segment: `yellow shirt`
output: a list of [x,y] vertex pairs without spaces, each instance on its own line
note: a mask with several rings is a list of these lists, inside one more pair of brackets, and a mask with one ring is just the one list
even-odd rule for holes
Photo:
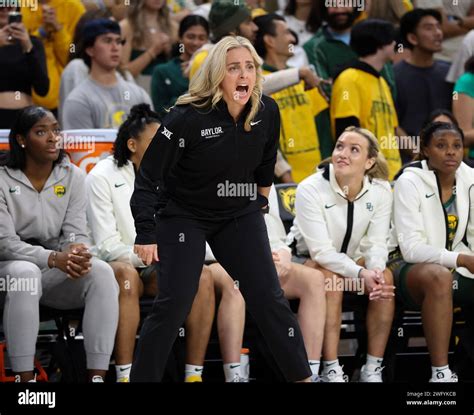
[[403,4],[407,12],[411,11],[415,8],[414,7],[411,0],[403,0]]
[[57,21],[63,27],[60,31],[52,34],[50,38],[42,38],[38,30],[43,25],[42,18],[42,10],[41,6],[35,11],[28,7],[22,7],[21,11],[23,18],[23,23],[30,34],[36,36],[42,40],[45,51],[48,74],[50,82],[50,86],[48,94],[44,97],[40,97],[33,93],[34,103],[49,109],[56,109],[59,105],[59,90],[61,74],[65,66],[68,62],[70,48],[73,46],[72,42],[76,25],[81,16],[85,12],[85,8],[80,0],[49,0],[48,6],[55,8]]
[[198,51],[192,58],[192,60],[189,73],[189,79],[191,79],[202,65],[204,61],[207,57],[209,53],[209,50],[205,49],[204,50]]
[[[315,117],[322,111],[328,108],[328,103],[319,92],[317,88],[305,91],[303,81],[298,84],[284,89],[271,95],[277,103],[279,107],[281,119],[280,150],[292,168],[292,174],[295,181],[300,182],[314,172],[321,159],[318,133],[315,122]],[[263,75],[272,73],[268,70],[264,70]]]
[[335,136],[335,118],[357,117],[361,127],[370,130],[378,138],[381,150],[388,162],[390,181],[401,167],[401,160],[395,135],[395,129],[398,125],[398,120],[390,89],[384,78],[376,76],[360,69],[350,68],[343,72],[337,77],[333,87],[330,110],[332,130]]

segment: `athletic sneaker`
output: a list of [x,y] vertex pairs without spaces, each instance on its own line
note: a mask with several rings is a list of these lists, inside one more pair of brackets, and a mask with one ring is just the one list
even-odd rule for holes
[[120,376],[117,380],[117,383],[130,383],[129,377],[125,376],[121,377]]
[[325,383],[345,383],[349,380],[348,376],[344,374],[343,370],[343,366],[338,365],[330,368],[324,368],[322,373],[321,376],[321,381]]
[[449,370],[449,373],[447,370],[445,371],[438,372],[435,378],[432,377],[429,381],[429,382],[436,383],[449,383],[447,382],[453,383],[457,383],[458,381],[458,376],[454,373]]
[[247,380],[246,379],[242,377],[237,374],[236,373],[232,381],[229,382],[234,383],[246,383],[249,381]]
[[93,383],[104,383],[104,380],[102,376],[96,375],[95,377],[94,375],[91,381]]
[[188,383],[203,382],[202,377],[201,375],[197,374],[193,374],[188,376],[185,378],[185,383]]
[[322,378],[317,374],[313,374],[311,377],[311,383],[320,383],[322,382]]
[[382,371],[385,367],[376,367],[374,371],[368,370],[365,365],[361,368],[360,377],[360,382],[375,383],[381,383],[383,382],[382,377]]

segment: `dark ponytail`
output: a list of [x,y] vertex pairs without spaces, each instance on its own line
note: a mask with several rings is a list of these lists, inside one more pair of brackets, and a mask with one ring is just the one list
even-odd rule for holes
[[117,162],[118,168],[128,164],[131,154],[127,144],[127,141],[131,138],[137,139],[139,135],[143,132],[147,125],[154,123],[160,123],[160,119],[158,114],[152,110],[148,104],[139,104],[131,108],[130,114],[123,124],[120,127],[113,148],[113,154],[114,158]]

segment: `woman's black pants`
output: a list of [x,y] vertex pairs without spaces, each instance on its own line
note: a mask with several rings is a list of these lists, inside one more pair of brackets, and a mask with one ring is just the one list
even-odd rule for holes
[[302,380],[311,375],[302,335],[297,320],[291,310],[281,288],[273,261],[264,218],[259,210],[234,219],[217,222],[206,221],[180,217],[161,217],[157,226],[157,240],[160,265],[158,280],[159,293],[154,302],[152,310],[144,322],[141,332],[131,373],[131,382],[158,382],[162,380],[168,357],[179,330],[190,311],[197,290],[205,256],[205,244],[207,240],[217,260],[237,283],[246,303],[247,310],[254,319],[283,375],[288,382]]

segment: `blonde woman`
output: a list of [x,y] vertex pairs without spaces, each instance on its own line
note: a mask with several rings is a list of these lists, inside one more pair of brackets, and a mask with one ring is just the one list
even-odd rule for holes
[[166,0],[138,0],[131,2],[129,8],[127,18],[120,22],[122,34],[126,41],[122,55],[122,63],[125,69],[129,71],[136,79],[140,75],[146,76],[140,84],[149,92],[150,88],[151,76],[154,68],[157,64],[164,63],[168,60],[171,50],[172,45],[178,40],[178,26],[176,22],[171,19],[170,11],[166,4]]
[[393,319],[394,307],[394,290],[392,273],[385,267],[388,258],[387,237],[389,230],[392,202],[391,188],[387,181],[388,173],[387,164],[380,151],[376,137],[367,130],[350,126],[338,139],[330,163],[317,173],[309,177],[298,186],[296,197],[296,218],[289,237],[296,242],[297,253],[305,264],[321,271],[326,276],[327,304],[323,351],[323,369],[321,379],[325,382],[345,382],[347,378],[337,360],[337,354],[341,323],[342,302],[344,290],[367,294],[370,299],[367,312],[368,349],[367,360],[361,371],[361,382],[382,382],[382,362]]
[[284,297],[273,261],[262,210],[268,207],[268,196],[272,182],[279,137],[280,123],[278,107],[272,99],[262,95],[261,61],[251,43],[246,38],[229,36],[222,39],[212,50],[197,75],[191,80],[189,94],[181,96],[166,117],[144,156],[136,181],[131,203],[137,233],[135,251],[145,264],[160,260],[160,274],[158,284],[161,288],[152,312],[143,326],[131,375],[132,381],[161,381],[170,349],[181,325],[189,311],[197,289],[205,255],[206,239],[217,260],[238,284],[247,306],[271,350],[273,357],[287,381],[309,380],[311,374],[300,328]]

